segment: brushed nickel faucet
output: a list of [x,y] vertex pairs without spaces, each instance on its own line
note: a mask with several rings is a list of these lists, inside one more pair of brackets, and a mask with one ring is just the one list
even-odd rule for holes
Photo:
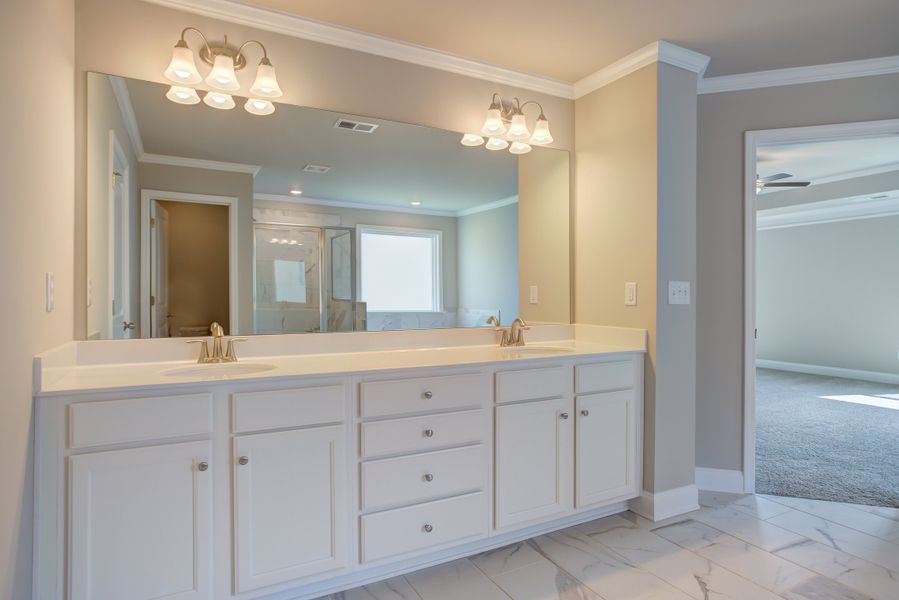
[[517,317],[508,329],[501,327],[496,316],[491,316],[487,319],[486,324],[495,326],[495,330],[502,333],[500,343],[501,347],[525,346],[525,344],[523,332],[530,328],[523,319]]
[[213,346],[212,355],[209,354],[208,344],[206,339],[187,340],[187,343],[193,343],[200,344],[200,350],[197,362],[199,364],[224,363],[237,362],[238,359],[234,347],[235,342],[240,342],[248,340],[244,337],[233,337],[228,340],[225,351],[223,353],[222,340],[224,333],[223,327],[218,322],[213,322],[209,328],[213,338]]

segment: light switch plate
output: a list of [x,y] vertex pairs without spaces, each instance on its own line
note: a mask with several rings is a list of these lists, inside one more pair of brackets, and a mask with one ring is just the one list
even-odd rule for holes
[[625,282],[625,300],[624,302],[625,306],[637,306],[637,282]]
[[691,303],[690,282],[686,281],[668,281],[668,305],[688,305]]
[[538,304],[538,286],[532,284],[529,289],[529,300],[530,304]]
[[46,312],[50,313],[55,309],[55,278],[53,272],[46,272],[45,279],[45,292]]

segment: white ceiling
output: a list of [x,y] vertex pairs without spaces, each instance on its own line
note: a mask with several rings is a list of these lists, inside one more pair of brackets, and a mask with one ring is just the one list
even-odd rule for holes
[[[166,85],[138,80],[125,80],[146,153],[261,166],[254,183],[254,193],[286,196],[294,185],[303,190],[302,198],[375,205],[410,209],[410,201],[420,201],[422,210],[458,212],[517,195],[518,158],[504,151],[496,152],[462,146],[459,133],[278,103],[275,114],[263,117],[250,115],[241,107],[245,100],[235,97],[238,107],[228,111],[215,110],[203,104],[188,106],[172,103],[165,98]],[[333,125],[340,116],[380,125],[374,133],[368,134],[335,129]],[[312,174],[301,171],[308,163],[332,167],[328,174]],[[563,150],[540,148],[533,151],[558,152]]]
[[[893,135],[771,145],[760,147],[757,152],[757,172],[763,177],[778,173],[791,173],[793,177],[781,181],[811,181],[812,185],[843,180],[879,172],[899,170],[899,133]],[[769,188],[765,193],[771,193],[792,188]]]
[[395,0],[376,2],[369,0],[347,0],[324,2],[317,0],[246,0],[242,3],[293,14],[572,83],[660,38],[712,57],[706,77],[764,70],[899,55],[899,35],[895,34],[899,19],[899,2],[893,0],[698,0],[562,0],[551,1],[519,0],[452,0]]

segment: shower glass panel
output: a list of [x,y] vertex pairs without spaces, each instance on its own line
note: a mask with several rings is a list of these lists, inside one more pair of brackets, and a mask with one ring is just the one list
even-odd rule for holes
[[365,330],[365,308],[354,301],[356,296],[355,289],[354,230],[350,228],[324,228],[323,258],[324,272],[328,274],[324,280],[325,294],[325,322],[326,331],[344,331]]

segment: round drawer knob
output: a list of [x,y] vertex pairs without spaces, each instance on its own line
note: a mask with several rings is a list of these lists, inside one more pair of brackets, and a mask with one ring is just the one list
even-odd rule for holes
[[423,527],[423,531],[427,533],[429,533],[433,531],[433,526],[430,524],[425,524]]
[[423,433],[425,437],[430,438],[434,436],[434,430],[432,429],[425,429]]
[[247,465],[250,459],[246,456],[243,456],[239,457],[238,462],[241,465]]
[[569,418],[569,414],[566,412],[562,412],[560,415],[560,419],[565,420],[566,420]]
[[203,472],[207,471],[209,467],[208,463],[204,461],[205,462],[200,462],[198,465],[198,470],[202,472]]
[[585,417],[587,417],[589,414],[589,410],[585,409],[581,410],[581,415]]
[[424,475],[424,479],[426,482],[430,482],[434,480],[434,475],[430,473],[428,473]]
[[424,398],[429,400],[433,398],[433,393],[430,391],[426,391],[422,394]]

